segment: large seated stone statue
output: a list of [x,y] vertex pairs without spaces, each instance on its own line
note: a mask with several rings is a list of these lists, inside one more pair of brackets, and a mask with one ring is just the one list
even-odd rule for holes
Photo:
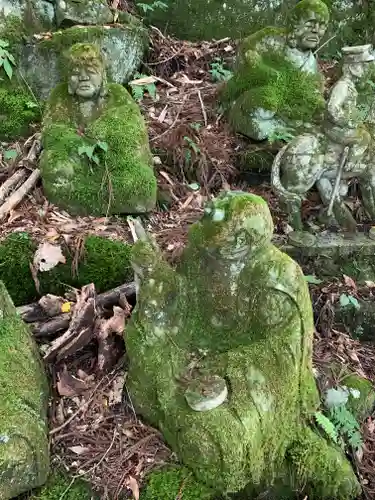
[[153,242],[144,237],[134,245],[133,264],[138,284],[137,305],[127,329],[125,341],[129,360],[128,389],[135,408],[149,422],[161,430],[165,438],[182,462],[192,469],[199,480],[213,487],[217,493],[236,492],[250,484],[259,493],[281,478],[299,491],[314,492],[314,498],[339,500],[355,498],[359,492],[359,484],[351,467],[342,451],[308,425],[319,404],[319,398],[312,372],[312,345],[314,326],[309,292],[300,267],[290,258],[271,244],[273,225],[268,206],[262,198],[248,193],[228,191],[206,206],[203,218],[191,227],[188,243],[176,272],[168,265]]
[[43,365],[36,346],[29,330],[18,315],[4,284],[0,280],[0,500],[6,500],[16,497],[32,489],[43,485],[47,478],[49,470],[49,451],[47,417],[48,385]]
[[[344,47],[342,51],[343,55],[342,76],[332,88],[327,104],[324,122],[319,133],[313,134],[307,133],[297,136],[278,153],[272,166],[271,181],[273,189],[284,204],[289,216],[291,226],[297,231],[304,230],[301,218],[301,206],[304,196],[314,185],[317,187],[328,216],[334,216],[335,222],[349,230],[354,231],[357,224],[342,199],[347,195],[349,182],[354,176],[359,179],[364,208],[370,218],[375,219],[375,184],[374,145],[369,130],[374,132],[375,114],[359,107],[359,89],[364,92],[364,86],[373,72],[374,58],[371,45]],[[375,100],[372,94],[372,105]]]
[[[48,102],[43,122],[42,135],[43,151],[40,162],[43,185],[47,197],[50,201],[74,214],[97,215],[146,212],[154,208],[156,200],[156,179],[154,175],[146,128],[143,118],[137,105],[125,88],[118,84],[107,84],[103,58],[97,46],[86,44],[76,44],[70,49],[68,59],[68,82],[60,84],[53,92]],[[89,150],[84,148],[95,146],[94,152]]]
[[309,127],[315,121],[319,121],[324,108],[323,87],[323,78],[318,69],[315,53],[327,28],[329,17],[328,7],[320,0],[301,0],[290,12],[286,28],[268,27],[244,39],[239,47],[237,65],[233,77],[229,80],[222,93],[221,99],[231,125],[234,130],[255,140],[263,140],[283,129]]

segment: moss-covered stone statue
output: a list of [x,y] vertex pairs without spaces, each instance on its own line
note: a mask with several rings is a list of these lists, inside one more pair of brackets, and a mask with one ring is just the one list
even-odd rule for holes
[[138,284],[137,305],[126,333],[126,345],[129,358],[128,390],[136,409],[147,421],[160,428],[169,444],[184,464],[191,468],[199,480],[214,488],[217,493],[236,492],[249,485],[259,493],[278,480],[288,481],[291,487],[306,491],[310,498],[329,499],[351,499],[358,495],[360,488],[351,466],[341,451],[311,427],[312,416],[319,405],[319,398],[312,371],[313,314],[307,286],[300,268],[294,261],[271,244],[273,225],[268,206],[262,198],[248,193],[227,192],[208,204],[202,220],[191,226],[188,243],[176,272],[165,262],[155,244],[144,235],[135,245],[133,251],[133,264]]
[[319,133],[298,135],[277,153],[272,167],[271,182],[273,190],[284,204],[289,216],[289,222],[295,231],[303,231],[303,225],[301,214],[302,201],[309,190],[315,185],[329,216],[333,216],[336,222],[350,231],[356,231],[356,222],[351,213],[344,203],[344,199],[347,195],[350,180],[354,177],[358,178],[361,190],[363,206],[367,214],[372,220],[375,216],[375,171],[373,161],[375,152],[371,135],[364,122],[367,116],[361,108],[359,100],[359,92],[373,71],[375,57],[370,44],[361,46],[343,47],[342,75],[333,87],[327,102],[325,118]]
[[43,121],[42,135],[43,151],[40,163],[43,185],[46,195],[50,201],[74,214],[97,215],[146,212],[154,208],[156,200],[156,179],[154,175],[146,127],[138,106],[127,91],[119,84],[107,84],[104,61],[99,49],[92,44],[75,44],[68,53],[68,82],[59,85],[51,94]]
[[228,118],[234,130],[256,140],[263,140],[277,133],[284,128],[298,128],[309,127],[315,120],[319,121],[324,108],[323,87],[323,78],[318,69],[315,53],[327,28],[329,17],[328,7],[320,0],[301,0],[289,13],[287,26],[284,28],[268,27],[244,39],[239,48],[237,64],[234,75],[228,82],[222,93],[221,100],[227,111]]
[[0,280],[0,500],[7,500],[44,484],[47,478],[49,470],[49,451],[47,420],[48,385],[43,366],[36,346],[27,327],[18,315],[3,283]]

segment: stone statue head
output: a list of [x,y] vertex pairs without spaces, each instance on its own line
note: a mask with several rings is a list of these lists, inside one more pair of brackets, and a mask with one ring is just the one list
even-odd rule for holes
[[290,12],[288,22],[288,44],[292,47],[304,51],[317,50],[321,39],[324,35],[327,29],[329,20],[329,11],[327,5],[320,0],[300,0],[297,4]]
[[92,44],[79,43],[72,46],[69,51],[67,56],[68,62],[68,91],[70,95],[74,95],[85,100],[93,100],[102,97],[106,94],[106,84],[107,84],[104,58],[99,48]]
[[270,242],[273,232],[273,221],[267,204],[264,199],[256,195],[240,191],[229,191],[222,194],[206,205],[203,218],[196,224],[192,236],[200,234],[199,243],[206,247],[209,252],[213,252],[217,255],[232,261],[240,260],[262,247]]
[[373,68],[375,58],[370,44],[365,45],[357,46],[347,46],[342,48],[343,59],[342,64],[342,74],[349,74],[353,79],[358,81],[364,78]]

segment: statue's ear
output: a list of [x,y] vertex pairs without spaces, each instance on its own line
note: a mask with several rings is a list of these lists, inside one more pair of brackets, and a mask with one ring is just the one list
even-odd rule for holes
[[68,83],[68,93],[69,95],[73,95],[74,93],[74,92],[70,83]]

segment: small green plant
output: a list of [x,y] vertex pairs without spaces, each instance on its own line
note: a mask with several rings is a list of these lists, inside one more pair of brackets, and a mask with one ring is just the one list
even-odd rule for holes
[[271,132],[268,138],[268,142],[271,144],[281,141],[285,142],[289,142],[295,137],[295,133],[294,129],[286,127],[279,127],[277,128]]
[[137,72],[134,76],[134,80],[129,84],[131,88],[132,94],[134,99],[138,102],[142,101],[143,97],[146,91],[154,101],[157,95],[157,90],[154,81],[153,77],[149,76],[150,75],[141,74]]
[[18,153],[16,150],[12,149],[8,150],[6,150],[3,155],[5,161],[12,160],[16,159],[18,155]]
[[346,307],[350,306],[355,308],[356,309],[360,309],[360,305],[357,299],[354,297],[350,295],[344,293],[342,294],[341,294],[339,299],[341,308],[342,307]]
[[218,82],[228,81],[233,75],[232,71],[229,70],[224,68],[223,64],[223,60],[220,58],[214,58],[212,63],[210,64],[210,68],[209,73],[210,73],[213,80],[213,81]]
[[360,431],[360,426],[352,412],[347,409],[345,405],[339,405],[341,406],[334,407],[330,409],[330,419],[335,427],[338,433],[342,438],[346,442],[356,451],[361,448],[363,443],[362,438]]
[[3,67],[6,74],[10,81],[13,75],[13,67],[11,66],[15,66],[15,60],[13,56],[7,49],[9,47],[9,43],[7,41],[0,39],[0,67]]
[[138,8],[140,8],[143,12],[145,14],[148,12],[153,12],[158,9],[164,10],[168,9],[168,5],[160,0],[157,0],[151,3],[138,3],[136,4]]
[[192,156],[192,150],[197,156],[200,152],[200,149],[196,143],[190,137],[186,136],[184,136],[184,141],[188,144],[189,148],[185,152],[185,160],[187,165],[191,164]]
[[198,122],[194,122],[190,124],[190,126],[193,130],[198,131],[201,129],[202,125],[202,124]]
[[324,431],[331,440],[339,444],[344,448],[348,445],[356,451],[360,449],[363,443],[359,424],[352,412],[346,407],[350,396],[356,399],[360,398],[360,392],[356,389],[347,388],[346,386],[338,387],[327,390],[325,397],[326,415],[319,411],[315,413],[315,419],[317,423]]
[[315,275],[305,275],[304,278],[307,283],[312,284],[318,285],[322,283],[322,280],[318,279]]
[[108,144],[103,141],[97,141],[93,144],[86,144],[78,148],[78,154],[81,156],[86,156],[89,162],[90,168],[93,164],[100,165],[101,158],[100,157],[102,153],[106,153],[108,150]]
[[321,412],[317,411],[314,416],[317,423],[323,430],[327,435],[333,442],[338,443],[339,441],[339,435],[338,437],[337,431],[333,422]]

